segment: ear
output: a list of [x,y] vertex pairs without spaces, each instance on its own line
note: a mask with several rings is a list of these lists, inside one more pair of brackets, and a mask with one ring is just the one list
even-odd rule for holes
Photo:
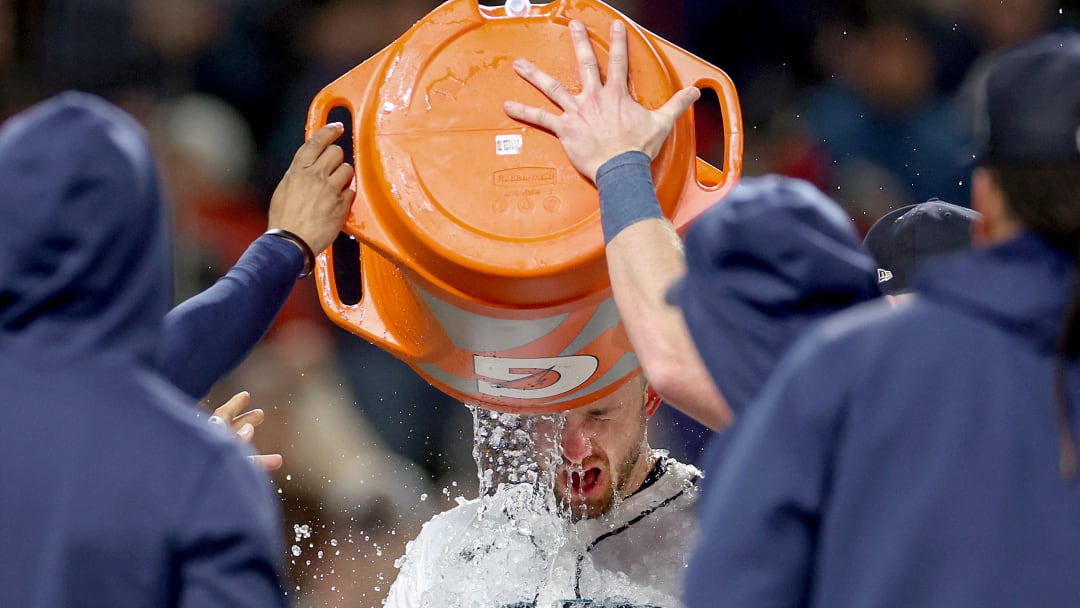
[[993,172],[985,167],[978,167],[973,171],[971,197],[972,207],[982,215],[981,221],[973,224],[973,239],[978,245],[985,246],[992,245],[1012,238],[1020,230],[1006,205],[1004,192]]
[[651,418],[656,412],[661,404],[662,400],[658,393],[650,386],[646,385],[645,410],[647,418]]

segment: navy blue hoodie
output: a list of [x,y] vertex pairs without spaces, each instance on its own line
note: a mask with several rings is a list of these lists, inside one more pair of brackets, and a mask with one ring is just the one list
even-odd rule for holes
[[686,272],[676,298],[698,350],[720,392],[738,418],[758,394],[782,355],[809,326],[836,312],[880,296],[874,260],[862,246],[852,220],[840,206],[807,181],[772,175],[746,178],[718,205],[705,212],[690,228],[685,238]]
[[[731,607],[792,606],[906,608],[1080,607],[1080,484],[1061,481],[1051,393],[1053,347],[1073,282],[1069,257],[1030,233],[993,249],[969,254],[931,268],[915,283],[916,299],[901,309],[889,311],[884,303],[867,304],[833,316],[794,345],[743,419],[701,511],[702,520],[716,524],[700,538],[689,567],[685,595],[688,606]],[[1080,368],[1074,363],[1068,369],[1072,404],[1080,399]]]
[[268,483],[231,440],[192,416],[190,400],[155,371],[160,356],[162,323],[169,303],[170,269],[165,214],[153,165],[140,129],[127,116],[97,98],[69,92],[11,119],[0,132],[0,430],[0,605],[25,608],[186,606],[284,606],[276,571],[281,552],[276,503]]

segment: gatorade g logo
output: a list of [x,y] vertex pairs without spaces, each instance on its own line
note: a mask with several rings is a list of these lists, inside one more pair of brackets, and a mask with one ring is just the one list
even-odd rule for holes
[[477,381],[478,392],[485,395],[500,397],[537,399],[550,397],[568,392],[584,384],[597,370],[599,364],[595,356],[579,355],[544,358],[509,358],[474,355],[474,369],[476,374],[485,379]]
[[542,317],[525,319],[482,315],[456,306],[416,288],[453,347],[453,353],[436,361],[418,362],[414,367],[439,388],[467,402],[493,403],[510,402],[505,404],[519,409],[549,408],[568,401],[580,402],[606,390],[639,367],[636,356],[626,350],[618,338],[611,335],[618,327],[620,319],[613,300],[609,298],[595,305]]

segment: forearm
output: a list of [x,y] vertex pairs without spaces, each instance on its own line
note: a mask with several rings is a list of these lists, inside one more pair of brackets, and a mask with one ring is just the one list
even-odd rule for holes
[[697,352],[679,309],[666,303],[665,294],[672,282],[684,273],[684,261],[680,241],[671,224],[665,220],[649,219],[634,224],[624,229],[607,245],[607,259],[613,294],[628,335],[651,385],[665,401],[714,430],[722,428],[730,422],[729,410]]
[[671,283],[685,273],[685,262],[681,241],[670,222],[662,215],[649,174],[649,163],[646,155],[619,155],[605,164],[597,174],[597,183],[600,191],[608,267],[614,297],[628,335],[651,385],[669,403],[711,428],[720,429],[730,421],[729,410],[698,354],[679,310],[665,303],[665,294]]
[[262,236],[254,242],[228,273],[209,288],[178,305],[166,315],[163,344],[158,366],[161,372],[179,388],[195,398],[202,398],[217,381],[235,367],[250,351],[266,332],[288,297],[303,265],[303,256],[295,246],[284,240],[270,236]]

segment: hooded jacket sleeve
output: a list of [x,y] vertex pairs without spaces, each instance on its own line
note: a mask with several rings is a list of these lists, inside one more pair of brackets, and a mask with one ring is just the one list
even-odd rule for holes
[[825,356],[814,333],[794,347],[766,385],[759,399],[734,428],[734,437],[700,507],[700,536],[689,563],[684,594],[687,607],[789,607],[806,605],[817,533],[828,492],[832,456],[843,426],[845,398],[833,380],[843,375],[842,357]]
[[179,546],[172,569],[178,577],[178,608],[283,608],[288,604],[279,583],[280,560],[283,555],[275,498],[269,490],[269,481],[257,473],[247,460],[237,456],[217,459],[200,480],[191,503],[182,513],[177,542]]
[[266,332],[286,301],[303,266],[303,254],[293,245],[279,238],[264,235],[254,241],[227,274],[206,290],[179,304],[166,315],[163,339],[157,367],[175,386],[196,399],[201,399],[217,381],[239,364]]

